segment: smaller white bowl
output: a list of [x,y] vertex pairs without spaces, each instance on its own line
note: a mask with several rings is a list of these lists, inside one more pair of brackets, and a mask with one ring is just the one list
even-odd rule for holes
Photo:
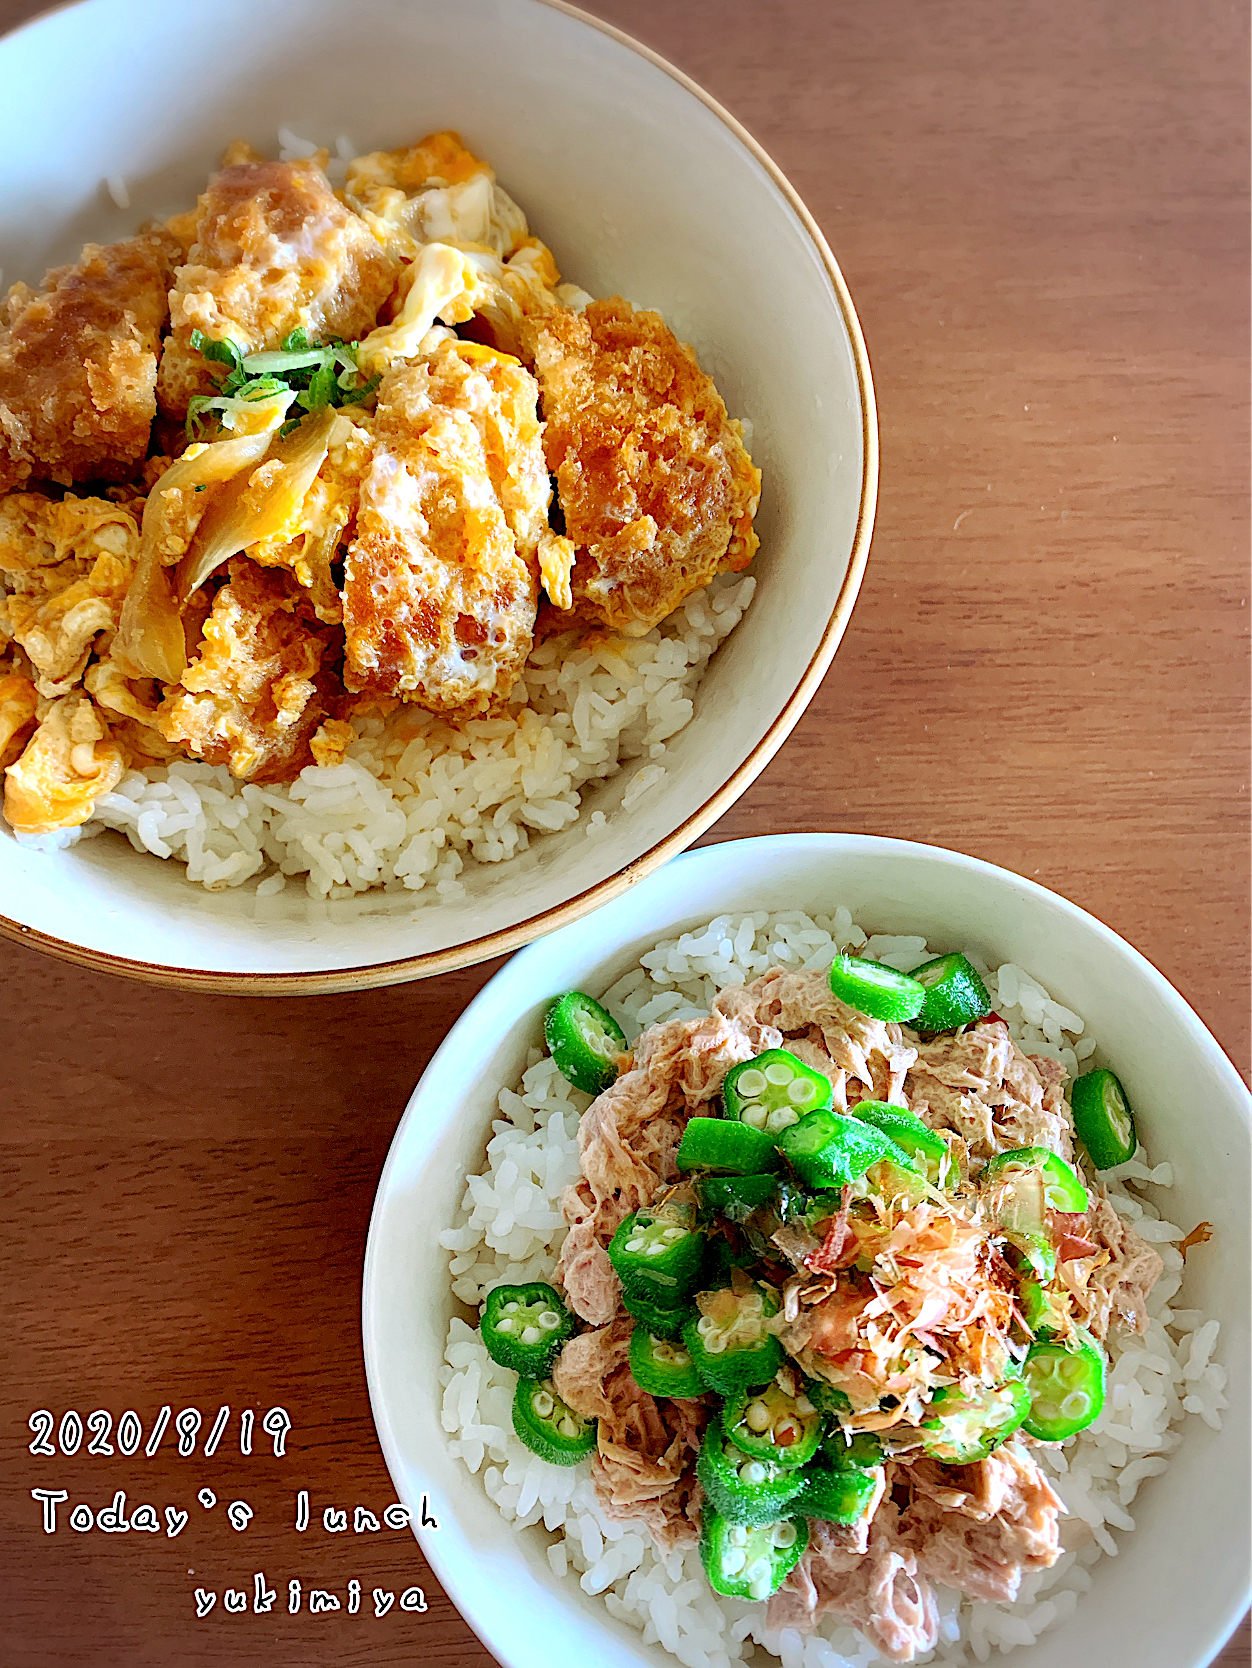
[[480,1168],[499,1089],[517,1081],[551,995],[574,987],[599,993],[659,939],[723,912],[794,909],[827,913],[843,902],[870,931],[923,933],[932,945],[969,947],[991,962],[1020,964],[1084,1019],[1126,1086],[1154,1161],[1170,1160],[1176,1176],[1167,1214],[1179,1222],[1211,1221],[1215,1237],[1187,1268],[1187,1303],[1221,1320],[1220,1357],[1232,1370],[1221,1434],[1192,1418],[1166,1473],[1145,1483],[1133,1507],[1138,1529],[1096,1568],[1094,1586],[1073,1617],[1014,1654],[1015,1668],[1056,1668],[1134,1662],[1137,1668],[1203,1668],[1219,1650],[1248,1604],[1249,1340],[1249,1094],[1212,1035],[1162,975],[1110,929],[1069,902],[1007,871],[950,851],[882,838],[816,833],[729,842],[689,853],[606,907],[525,949],[492,979],[445,1038],[410,1099],[379,1184],[364,1263],[363,1334],[371,1402],[384,1453],[401,1499],[413,1510],[426,1489],[442,1528],[418,1538],[444,1589],[491,1652],[509,1668],[673,1668],[673,1658],[609,1616],[603,1604],[549,1569],[541,1531],[517,1533],[449,1450],[440,1422],[438,1375],[454,1301],[438,1233],[455,1219],[467,1172]]

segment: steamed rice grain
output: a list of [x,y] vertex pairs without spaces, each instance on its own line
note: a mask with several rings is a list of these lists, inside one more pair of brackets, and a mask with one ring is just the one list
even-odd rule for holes
[[[711,656],[738,623],[755,591],[755,578],[726,575],[692,597],[646,637],[579,644],[567,635],[537,644],[502,716],[453,724],[414,706],[355,720],[357,735],[341,765],[306,767],[290,785],[241,784],[223,767],[185,759],[126,774],[114,791],[97,799],[92,822],[43,843],[61,846],[109,827],[123,832],[137,850],[185,863],[187,878],[211,890],[239,886],[264,874],[257,893],[266,897],[297,877],[314,898],[348,897],[376,887],[452,900],[464,895],[465,865],[503,862],[529,849],[535,837],[567,828],[579,820],[585,790],[638,760],[621,800],[627,810],[661,784],[667,744],[694,716],[693,698]],[[597,810],[586,825],[590,835],[607,825],[606,814]]]

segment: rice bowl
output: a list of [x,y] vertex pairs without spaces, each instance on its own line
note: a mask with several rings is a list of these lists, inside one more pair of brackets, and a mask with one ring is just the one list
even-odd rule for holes
[[[478,1459],[492,1490],[512,1513],[541,1515],[551,1530],[568,1514],[578,1524],[572,1539],[556,1540],[539,1528],[529,1552],[518,1545],[516,1551],[490,1528],[490,1518],[472,1504],[470,1491],[482,1488],[467,1476],[463,1485],[455,1480],[456,1464],[430,1454],[448,1438],[433,1435],[441,1427],[438,1405],[412,1406],[412,1397],[401,1397],[391,1364],[405,1358],[412,1363],[418,1335],[426,1366],[422,1370],[431,1374],[449,1335],[439,1331],[438,1315],[428,1321],[420,1312],[398,1318],[393,1307],[385,1314],[378,1299],[383,1284],[393,1292],[413,1290],[439,1268],[437,1253],[423,1253],[399,1219],[417,1151],[412,1121],[400,1132],[376,1209],[366,1276],[366,1344],[376,1416],[389,1462],[401,1490],[423,1476],[425,1485],[444,1490],[445,1504],[456,1501],[452,1516],[458,1524],[474,1524],[473,1536],[501,1589],[498,1603],[471,1592],[458,1581],[459,1552],[449,1548],[445,1522],[445,1534],[426,1541],[437,1570],[471,1620],[499,1656],[510,1663],[533,1660],[511,1635],[502,1634],[503,1606],[529,1604],[541,1611],[556,1599],[548,1596],[554,1578],[548,1558],[567,1563],[586,1576],[587,1569],[596,1572],[583,1582],[591,1593],[610,1588],[610,1607],[639,1627],[656,1605],[653,1632],[672,1648],[676,1640],[685,1660],[696,1660],[701,1648],[708,1649],[710,1626],[715,1630],[718,1649],[751,1607],[741,1605],[738,1618],[709,1621],[720,1605],[699,1582],[697,1568],[676,1588],[677,1569],[672,1576],[653,1566],[644,1538],[627,1524],[617,1523],[607,1530],[587,1498],[591,1484],[571,1485],[569,1472],[558,1483],[529,1474],[524,1452],[502,1463],[493,1454],[476,1451],[476,1438],[485,1437],[484,1448],[490,1448],[491,1434],[473,1429],[472,1411],[482,1401],[488,1425],[497,1425],[504,1404],[504,1428],[507,1437],[506,1374],[494,1380],[492,1364],[483,1364],[476,1336],[464,1323],[463,1311],[452,1309],[454,1358],[442,1371],[449,1398],[443,1405],[444,1425],[464,1432],[465,1450],[471,1461]],[[608,922],[609,930],[597,947],[587,944],[554,956],[548,974],[554,989],[570,985],[603,990],[620,980],[628,961],[637,961],[640,950],[647,948],[649,924],[663,929],[650,934],[653,942],[675,938],[676,931],[664,932],[667,922],[690,921],[700,903],[726,904],[746,946],[758,930],[742,908],[735,914],[735,890],[745,902],[754,897],[765,906],[794,905],[798,901],[825,906],[843,895],[860,916],[898,934],[912,920],[929,936],[931,944],[952,942],[948,922],[958,912],[982,910],[982,929],[974,933],[977,947],[997,967],[1006,965],[996,956],[1012,944],[1023,917],[1032,917],[1040,954],[1034,959],[1044,981],[1061,990],[1071,1014],[1092,992],[1085,974],[1075,984],[1061,985],[1048,958],[1055,958],[1058,932],[1054,921],[1038,936],[1040,903],[1045,918],[1050,908],[1055,915],[1078,914],[1023,883],[999,876],[995,881],[999,914],[995,924],[987,914],[986,877],[997,873],[969,860],[894,843],[834,837],[792,837],[719,848],[723,866],[731,869],[732,879],[719,888],[712,873],[717,853],[706,851],[684,861],[685,879],[675,875],[667,904],[658,898],[655,912],[648,908],[647,893],[659,890],[657,881],[638,897],[637,920]],[[1186,1381],[1187,1413],[1197,1413],[1186,1441],[1172,1460],[1170,1470],[1150,1480],[1134,1507],[1134,1517],[1142,1522],[1116,1561],[1106,1558],[1096,1578],[1102,1601],[1096,1608],[1064,1595],[1083,1583],[1086,1572],[1074,1559],[1061,1571],[1061,1586],[1050,1597],[1028,1589],[1041,1605],[1035,1621],[1022,1609],[990,1612],[967,1620],[973,1652],[979,1660],[993,1645],[1021,1642],[1051,1621],[1056,1629],[1021,1655],[1032,1664],[1064,1661],[1076,1638],[1088,1641],[1116,1628],[1119,1608],[1129,1602],[1150,1602],[1152,1562],[1165,1554],[1165,1543],[1159,1539],[1179,1498],[1175,1479],[1200,1463],[1213,1464],[1216,1450],[1210,1450],[1210,1461],[1200,1462],[1206,1449],[1203,1420],[1205,1412],[1215,1417],[1221,1368],[1211,1374],[1212,1320],[1220,1315],[1224,1328],[1233,1324],[1237,1332],[1243,1321],[1238,1316],[1238,1298],[1227,1288],[1232,1277],[1229,1267],[1222,1267],[1219,1278],[1228,1283],[1225,1295],[1215,1300],[1212,1280],[1199,1271],[1200,1288],[1190,1301],[1204,1316],[1184,1313],[1183,1336],[1168,1346],[1171,1379],[1191,1371],[1193,1378]],[[501,1161],[512,1142],[527,1162],[546,1148],[538,1177],[521,1167],[523,1180],[530,1181],[531,1197],[524,1220],[532,1227],[517,1226],[509,1250],[520,1250],[523,1238],[531,1246],[546,1233],[550,1241],[558,1231],[543,1167],[569,1170],[571,1127],[558,1130],[559,1139],[546,1143],[543,1123],[531,1130],[530,1121],[536,1115],[511,1095],[504,1097],[509,1115],[520,1115],[523,1131],[514,1133],[505,1121],[498,1121],[491,1155]],[[1182,1661],[1201,1663],[1238,1617],[1242,1584],[1237,1533],[1228,1515],[1220,1527],[1229,1556],[1217,1559],[1225,1573],[1212,1579],[1229,1584],[1229,1597],[1216,1608],[1198,1606],[1177,1624],[1160,1617],[1163,1626],[1173,1634],[1148,1661],[1175,1665]],[[493,1057],[475,1071],[469,1102],[482,1108],[484,1121],[489,1097],[493,1107],[500,1084],[528,1072],[525,1096],[551,1108],[543,1061],[527,1066],[526,1046],[534,1046],[533,1019],[525,1024],[503,1054],[499,1048],[483,1051]],[[576,1660],[577,1637],[584,1641],[582,1648],[598,1651],[604,1660],[643,1662],[666,1658],[649,1648],[632,1647],[622,1629],[594,1623],[587,1611],[592,1602],[572,1581],[562,1583],[567,1595],[560,1602],[571,1634],[568,1660]],[[1126,1455],[1113,1450],[1113,1464],[1096,1452],[1091,1459],[1089,1492],[1075,1491],[1076,1511],[1094,1531],[1086,1555],[1094,1561],[1103,1537],[1125,1520],[1121,1491],[1109,1482]],[[1162,1445],[1161,1405],[1133,1436],[1130,1443],[1139,1444],[1137,1471],[1133,1461],[1123,1474],[1128,1498],[1158,1465]],[[1175,1180],[1191,1190],[1186,1207],[1176,1212],[1188,1227],[1195,1207],[1194,1156],[1162,1151],[1155,1132],[1162,1104],[1155,1102],[1145,1127],[1152,1155],[1176,1165]],[[454,1240],[463,1292],[475,1290],[483,1261],[495,1265],[495,1253],[484,1252],[479,1231],[468,1225]],[[1121,1418],[1127,1418],[1125,1406],[1141,1406],[1139,1390],[1152,1384],[1153,1367],[1140,1358],[1113,1371],[1111,1395],[1123,1404]],[[680,977],[668,995],[654,988],[642,969],[636,969],[636,987],[643,989],[646,980],[646,1000],[672,1004],[676,995],[684,1005],[708,994]],[[473,1139],[458,1135],[450,1148],[446,1131],[433,1130],[418,1144],[441,1148],[445,1163],[453,1150],[464,1154],[465,1166],[472,1173],[480,1168],[473,1158]],[[1206,1211],[1221,1231],[1220,1216],[1237,1239],[1243,1230],[1225,1215],[1234,1201],[1224,1203],[1216,1195],[1223,1189],[1215,1175],[1209,1173],[1211,1161],[1204,1159],[1207,1181],[1204,1197],[1214,1204]],[[515,1001],[519,1017],[532,1012],[536,978],[544,978],[544,970],[535,966],[540,951],[530,951],[528,972],[522,974]],[[813,1654],[806,1657],[800,1639],[773,1642],[783,1646],[782,1661],[838,1662],[840,1655],[823,1655],[836,1647],[830,1644],[819,1647],[811,1640],[807,1649]],[[1018,979],[1019,1004],[1023,1000],[1038,1020],[1048,1019],[1050,1030],[1058,1017],[1032,983]],[[905,866],[911,862],[916,872],[943,876],[943,903],[933,895],[913,897],[910,905],[910,890],[923,890],[934,882],[910,889]],[[454,1181],[435,1185],[429,1206],[444,1214],[443,1220],[455,1220],[459,1189]],[[473,1183],[478,1216],[485,1222],[505,1200],[497,1194],[494,1180]],[[1171,1244],[1177,1237],[1168,1225],[1154,1226],[1161,1205],[1130,1204],[1131,1213],[1142,1209],[1148,1236],[1158,1236],[1157,1246]],[[418,1256],[420,1267],[395,1286],[394,1250],[404,1242],[407,1256]],[[1108,1018],[1115,1030],[1125,1024],[1105,1003],[1102,1011],[1098,994],[1093,997],[1102,1039]],[[823,877],[815,899],[813,879],[803,891],[804,858],[820,867]],[[846,1636],[838,1642],[847,1660],[873,1660]],[[1158,1371],[1166,1346],[1154,1329],[1148,1353]],[[1138,1098],[1141,1111],[1150,1092],[1142,1077],[1132,1077],[1131,1093]],[[506,1167],[500,1192],[513,1197],[520,1178]],[[1058,1041],[1031,1035],[1055,1050],[1083,1043],[1071,1034]],[[1007,1008],[1014,974],[1005,973],[998,996]],[[1243,1439],[1232,1424],[1222,1435],[1220,1442],[1238,1447]],[[411,1426],[426,1431],[421,1451],[409,1448]],[[939,1661],[953,1659],[951,1639],[941,1639]],[[942,1611],[946,1629],[955,1621],[955,1603]],[[695,1622],[683,1642],[679,1621]],[[438,1096],[439,1060],[429,1090]],[[599,983],[591,982],[592,967],[603,969]],[[480,999],[479,1007],[490,1006],[491,990]],[[982,890],[985,898],[980,907],[970,899]],[[1019,947],[1012,961],[1017,965],[1026,959]],[[488,1515],[497,1509],[479,1494]],[[1242,1091],[1235,1089],[1233,1105],[1242,1105]],[[1158,1183],[1169,1179],[1169,1172],[1157,1170]],[[495,1092],[482,1078],[494,1075]],[[1064,1495],[1065,1478],[1053,1479]],[[733,932],[728,958],[735,960]],[[474,1030],[474,1013],[463,1024]],[[1132,1184],[1127,1195],[1132,1201],[1137,1188]],[[1128,1173],[1143,1182],[1143,1172]],[[1077,1604],[1073,1620],[1064,1619]],[[868,903],[875,910],[872,916],[865,914]],[[415,1364],[407,1368],[411,1384]],[[622,944],[614,959],[612,945]],[[1140,1384],[1139,1370],[1149,1376]],[[823,931],[798,925],[802,931]],[[434,1179],[428,1176],[423,1194]],[[545,1219],[537,1232],[534,1222]]]
[[[666,313],[756,428],[753,441],[771,483],[760,527],[769,542],[752,605],[707,668],[687,727],[658,740],[692,694],[693,661],[678,669],[666,710],[621,730],[624,769],[614,783],[602,782],[605,738],[615,740],[620,713],[569,761],[575,769],[541,780],[534,827],[515,817],[502,840],[474,825],[480,801],[491,824],[501,805],[463,782],[444,848],[411,853],[429,900],[333,897],[364,885],[404,887],[394,843],[373,838],[351,780],[338,785],[335,830],[299,808],[290,827],[312,845],[313,899],[241,895],[229,883],[283,843],[274,806],[241,809],[221,802],[213,769],[176,770],[152,789],[127,779],[106,814],[138,839],[172,851],[208,827],[203,875],[221,891],[178,897],[157,864],[108,841],[89,840],[45,863],[0,840],[10,930],[61,953],[145,977],[225,989],[293,989],[391,982],[501,951],[587,907],[697,835],[767,762],[821,678],[854,599],[868,539],[876,466],[868,369],[842,285],[816,231],[740,132],[678,77],[609,32],[542,4],[523,4],[501,19],[489,5],[456,14],[376,0],[350,23],[337,8],[306,0],[300,14],[301,65],[291,61],[289,28],[238,2],[213,9],[213,28],[239,48],[204,66],[193,5],[164,38],[143,123],[102,102],[96,65],[126,0],[90,0],[68,29],[58,13],[6,41],[15,89],[33,84],[48,52],[80,116],[68,148],[68,128],[35,103],[5,108],[32,138],[11,153],[60,159],[34,196],[16,179],[0,223],[6,275],[37,276],[45,263],[73,254],[84,230],[107,239],[186,200],[229,131],[271,148],[276,116],[296,136],[334,146],[345,130],[362,151],[412,129],[416,107],[430,123],[461,121],[484,153],[508,154],[509,189],[526,199],[538,233],[573,248],[583,284],[621,291]],[[392,46],[358,66],[372,88],[368,115],[348,91],[353,76],[306,75],[309,62],[358,63],[366,36]],[[535,840],[504,886],[465,857]],[[123,185],[130,207],[102,213],[84,184],[93,165]],[[758,355],[751,322],[766,306],[785,322],[770,354]],[[734,249],[740,278],[733,290],[708,282]],[[588,798],[581,826],[553,827],[572,807],[571,794]],[[263,78],[242,89],[230,66],[242,61]],[[667,160],[678,143],[693,166],[676,174]],[[597,698],[620,707],[631,676]],[[483,741],[495,772],[503,737]],[[749,221],[769,236],[741,237]]]

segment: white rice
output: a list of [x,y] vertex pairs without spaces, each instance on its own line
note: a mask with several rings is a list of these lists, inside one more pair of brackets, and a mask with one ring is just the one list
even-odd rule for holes
[[[1159,1252],[1166,1268],[1149,1301],[1150,1325],[1145,1336],[1110,1335],[1107,1403],[1097,1422],[1063,1448],[1035,1448],[1070,1513],[1063,1521],[1063,1556],[1051,1570],[1028,1575],[1011,1606],[981,1604],[940,1588],[941,1641],[927,1661],[953,1668],[1029,1642],[1073,1611],[1092,1584],[1092,1566],[1136,1526],[1130,1509],[1142,1483],[1165,1469],[1188,1413],[1219,1429],[1227,1371],[1212,1359],[1219,1326],[1197,1310],[1172,1307],[1182,1281],[1181,1229],[1166,1220],[1144,1191],[1172,1184],[1170,1164],[1150,1166],[1142,1147],[1132,1161],[1102,1176],[1114,1205]],[[544,1538],[553,1572],[603,1596],[608,1610],[692,1668],[719,1668],[751,1657],[754,1640],[776,1654],[786,1668],[866,1668],[883,1660],[862,1635],[829,1618],[811,1636],[764,1630],[764,1607],[713,1595],[693,1547],[662,1556],[643,1527],[605,1517],[586,1469],[545,1466],[516,1439],[510,1423],[515,1376],[490,1361],[475,1327],[452,1320],[442,1372],[442,1420],[454,1454],[476,1475],[506,1518]],[[458,1225],[443,1233],[455,1296],[475,1310],[494,1285],[551,1278],[565,1230],[558,1195],[578,1174],[577,1126],[589,1099],[568,1085],[548,1058],[535,1048],[518,1089],[502,1089],[482,1174],[469,1176]],[[793,913],[720,918],[656,947],[602,997],[631,1038],[653,1022],[703,1014],[719,987],[745,982],[771,966],[825,968],[837,950],[851,949],[907,970],[927,954],[922,938],[867,936],[843,908],[828,917]],[[1026,1050],[1058,1057],[1073,1071],[1097,1049],[1079,1016],[1059,1005],[1024,970],[1008,964],[985,972],[994,1007]]]
[[[261,875],[260,895],[280,891],[288,877],[302,877],[309,896],[345,897],[376,887],[450,900],[464,895],[461,873],[469,863],[499,863],[527,850],[535,838],[577,822],[585,789],[637,762],[622,799],[628,809],[664,780],[666,745],[693,717],[695,693],[709,658],[737,624],[753,595],[756,579],[725,574],[644,637],[607,639],[587,648],[568,635],[537,644],[502,716],[455,725],[415,707],[356,721],[357,737],[341,765],[307,767],[291,785],[240,784],[224,767],[185,760],[126,774],[114,791],[96,800],[93,821],[71,837],[111,828],[124,832],[136,849],[186,864],[187,877],[211,890],[239,886]],[[591,837],[607,825],[599,811],[584,826]],[[54,836],[52,845],[72,844],[72,838]]]

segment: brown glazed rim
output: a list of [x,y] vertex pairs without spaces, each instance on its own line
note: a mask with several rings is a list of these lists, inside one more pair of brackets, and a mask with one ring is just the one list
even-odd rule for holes
[[867,563],[877,500],[879,456],[876,408],[868,355],[856,310],[839,266],[811,213],[775,162],[732,115],[690,78],[651,49],[611,25],[562,0],[540,2],[608,36],[664,72],[712,112],[760,164],[784,196],[806,230],[829,277],[851,344],[861,408],[863,464],[857,524],[848,566],[836,602],[816,650],[786,703],[756,746],[716,793],[664,838],[619,871],[563,903],[514,925],[448,948],[363,966],[297,973],[226,972],[180,968],[126,958],[73,944],[0,915],[0,935],[35,947],[78,966],[160,986],[218,994],[286,996],[348,992],[396,984],[451,971],[508,953],[537,937],[568,924],[627,890],[689,846],[741,796],[783,744],[815,693],[845,632]]

